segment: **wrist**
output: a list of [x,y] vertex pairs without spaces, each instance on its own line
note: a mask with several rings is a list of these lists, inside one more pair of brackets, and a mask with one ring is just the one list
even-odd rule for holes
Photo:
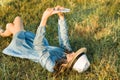
[[61,20],[64,20],[64,16],[59,16],[60,21]]
[[46,26],[47,21],[47,17],[42,17],[41,21],[40,26]]
[[43,16],[42,16],[41,20],[47,20],[48,18],[49,17]]

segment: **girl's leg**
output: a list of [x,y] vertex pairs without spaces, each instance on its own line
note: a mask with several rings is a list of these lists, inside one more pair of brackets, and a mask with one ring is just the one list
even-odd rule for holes
[[[14,36],[17,32],[25,30],[24,29],[23,20],[18,16],[14,19],[13,23],[14,25],[14,29],[11,29],[11,31],[13,34]],[[14,31],[13,32],[13,30],[14,30]]]
[[13,22],[14,23],[8,23],[6,26],[6,30],[4,32],[0,32],[0,36],[5,37],[7,37],[11,35],[14,35],[18,32],[22,30],[24,30],[23,22],[22,21],[20,17],[16,17]]

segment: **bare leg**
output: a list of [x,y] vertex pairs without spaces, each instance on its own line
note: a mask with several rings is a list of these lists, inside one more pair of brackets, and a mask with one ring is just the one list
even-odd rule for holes
[[[14,28],[16,29],[11,29],[11,31],[13,34],[14,36],[17,32],[22,31],[24,30],[24,27],[22,19],[18,16],[14,19],[13,24],[14,24]],[[12,31],[13,30],[15,31]]]
[[4,32],[0,32],[0,36],[5,37],[7,37],[11,35],[14,35],[18,32],[24,30],[23,22],[20,17],[17,16],[14,20],[13,23],[8,23],[6,26],[6,30]]

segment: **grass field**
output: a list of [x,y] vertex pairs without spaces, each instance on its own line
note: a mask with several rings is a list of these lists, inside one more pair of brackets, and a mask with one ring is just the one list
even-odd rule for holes
[[[82,73],[78,73],[73,71],[64,73],[57,78],[57,80],[119,80],[120,78],[120,1],[118,0],[0,0],[0,25],[4,27],[1,28],[5,29],[5,25],[9,22],[12,22],[15,17],[17,16],[21,16],[24,22],[25,28],[26,30],[31,31],[35,33],[36,29],[40,22],[43,11],[48,7],[53,7],[57,5],[60,5],[71,9],[71,12],[65,14],[67,21],[67,22],[69,29],[69,36],[71,45],[74,51],[75,51],[81,47],[85,47],[89,50],[87,55],[90,61],[91,65],[89,69],[86,72]],[[49,72],[42,68],[39,63],[35,63],[31,61],[26,59],[22,59],[9,56],[3,54],[2,51],[10,42],[12,38],[13,37],[5,38],[1,38],[0,36],[0,80],[54,80],[54,79]],[[47,28],[47,32],[46,36],[49,41],[50,45],[58,46],[57,29],[57,21],[58,17],[54,14],[48,21]]]

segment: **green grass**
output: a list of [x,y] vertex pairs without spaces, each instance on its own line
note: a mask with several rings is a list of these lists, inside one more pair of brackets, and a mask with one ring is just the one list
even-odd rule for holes
[[[85,72],[80,74],[76,72],[72,71],[69,74],[68,72],[64,73],[57,78],[59,80],[119,80],[120,78],[120,1],[118,0],[1,0],[0,3],[0,24],[5,30],[5,25],[10,22],[12,22],[15,17],[17,16],[21,16],[24,22],[25,28],[27,30],[31,31],[35,33],[36,30],[39,23],[41,19],[42,14],[45,9],[49,7],[53,7],[57,5],[60,5],[71,9],[71,12],[65,14],[67,21],[67,22],[69,29],[69,34],[70,42],[74,51],[75,51],[81,47],[87,47],[88,51],[87,55],[90,61],[91,65],[89,69]],[[49,72],[42,68],[39,63],[35,63],[31,61],[30,60],[17,58],[5,55],[2,52],[3,49],[8,46],[12,38],[13,37],[5,38],[1,38],[0,36],[0,80],[54,80],[54,79]],[[47,33],[46,37],[48,38],[50,44],[53,45],[58,46],[57,33],[57,18],[59,18],[55,15],[50,18],[49,17],[47,28]]]

